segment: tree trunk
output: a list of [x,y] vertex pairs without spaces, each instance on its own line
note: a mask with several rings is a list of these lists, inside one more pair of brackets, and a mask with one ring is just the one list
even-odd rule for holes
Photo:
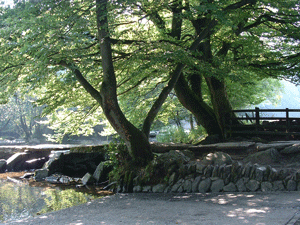
[[195,94],[188,85],[183,75],[181,75],[175,87],[175,91],[178,98],[182,105],[190,111],[195,117],[197,121],[197,123],[201,124],[205,129],[209,135],[212,135],[217,134],[221,135],[222,133],[221,131],[213,110],[207,105],[199,95]]
[[235,116],[233,112],[232,113],[232,108],[227,96],[226,89],[224,82],[217,79],[213,77],[206,77],[205,79],[210,91],[211,97],[211,99],[216,117],[223,136],[224,137],[226,137],[226,128],[231,120],[233,124],[238,124],[238,120],[234,120]]
[[116,91],[116,80],[112,58],[111,45],[108,31],[107,12],[107,0],[96,0],[97,8],[97,19],[98,35],[99,39],[100,49],[102,60],[103,76],[103,80],[101,88],[100,95],[97,100],[100,104],[108,120],[113,127],[124,140],[128,148],[129,153],[133,160],[137,163],[144,165],[152,159],[153,155],[151,151],[150,144],[147,138],[142,131],[141,131],[128,121],[121,110],[118,103]]

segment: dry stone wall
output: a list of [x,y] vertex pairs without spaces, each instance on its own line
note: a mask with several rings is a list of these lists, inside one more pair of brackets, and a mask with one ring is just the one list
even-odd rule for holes
[[[283,144],[271,144],[269,148],[265,145],[258,145],[261,149],[256,153],[248,157],[244,162],[232,160],[230,156],[223,152],[217,152],[208,154],[202,161],[196,161],[192,159],[190,151],[171,151],[157,157],[152,164],[153,166],[152,170],[158,170],[156,177],[152,176],[146,178],[141,175],[137,176],[133,179],[133,185],[127,185],[121,182],[116,191],[119,192],[148,192],[165,193],[172,192],[177,193],[188,192],[198,192],[202,193],[209,192],[251,192],[260,191],[264,192],[277,191],[300,191],[300,171],[299,164],[295,164],[296,166],[291,168],[285,167],[279,168],[275,168],[270,165],[261,165],[257,163],[252,163],[253,159],[263,158],[269,162],[276,162],[283,159],[288,155],[296,160],[300,159],[300,143],[285,143]],[[152,180],[159,180],[160,182],[153,183]]]

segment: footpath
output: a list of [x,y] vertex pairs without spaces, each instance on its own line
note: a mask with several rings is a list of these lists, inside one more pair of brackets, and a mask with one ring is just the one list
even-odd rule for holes
[[19,221],[15,221],[7,224],[35,225],[64,224],[74,225],[119,224],[175,224],[232,225],[250,224],[265,225],[300,225],[300,192],[269,192],[271,193],[262,192],[246,193],[212,193],[202,194],[198,193],[174,194],[143,193],[123,194],[117,194],[92,201],[81,205]]

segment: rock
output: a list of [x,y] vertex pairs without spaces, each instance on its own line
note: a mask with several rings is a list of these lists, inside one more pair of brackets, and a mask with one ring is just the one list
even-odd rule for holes
[[152,187],[152,192],[155,193],[163,193],[166,187],[166,185],[164,184],[158,184]]
[[286,189],[288,190],[286,191],[296,191],[297,189],[297,185],[296,181],[292,180],[288,180]]
[[26,150],[23,152],[16,153],[10,157],[7,161],[7,171],[21,171],[33,169],[38,169],[42,167],[44,163],[48,160],[49,154],[50,151],[42,150],[44,151],[30,151]]
[[199,162],[197,162],[196,167],[196,173],[203,174],[204,170],[206,167],[205,165]]
[[225,164],[228,165],[232,163],[232,161],[231,157],[227,153],[221,152],[216,152],[214,153],[210,153],[203,159],[202,163],[205,165],[221,165]]
[[0,159],[0,173],[4,173],[6,170],[7,163],[5,159]]
[[93,174],[93,176],[98,183],[101,182],[107,181],[109,178],[108,176],[111,171],[113,168],[113,166],[108,162],[101,162],[97,167]]
[[243,160],[244,163],[256,163],[265,165],[266,164],[270,164],[279,161],[281,157],[278,151],[274,148],[271,148],[264,151],[258,152],[254,154],[250,155]]
[[244,167],[242,171],[242,176],[246,177],[250,177],[250,175],[253,165],[251,163],[247,163]]
[[265,174],[267,169],[265,168],[267,167],[262,166],[261,167],[257,167],[255,172],[255,176],[256,180],[261,182],[262,181],[264,180]]
[[242,176],[242,170],[243,172],[242,164],[240,162],[234,161],[231,168],[231,178],[232,182],[236,183]]
[[139,185],[133,187],[133,192],[136,193],[141,192],[142,191],[142,187]]
[[277,180],[278,176],[278,172],[275,168],[271,168],[270,173],[268,179],[269,181],[273,181]]
[[41,169],[46,162],[48,161],[48,157],[41,157],[43,158],[38,158],[25,161],[24,165],[24,169],[26,170]]
[[279,161],[283,158],[282,157],[278,150],[274,148],[271,148],[270,151],[271,158],[273,162],[281,162]]
[[209,165],[204,169],[204,176],[208,178],[209,177],[211,177],[213,169],[213,166]]
[[246,183],[246,187],[249,191],[253,192],[257,191],[260,187],[260,182],[259,182],[256,180],[250,180],[250,181]]
[[285,187],[284,186],[283,181],[279,180],[280,181],[274,181],[273,184],[273,190],[276,191],[285,191]]
[[221,179],[217,179],[217,180],[212,182],[211,187],[212,188],[210,188],[212,192],[221,192],[219,191],[223,190],[224,186],[224,181]]
[[66,176],[61,176],[58,181],[59,181],[59,183],[65,184],[69,184],[72,180],[70,177]]
[[82,178],[82,184],[87,185],[87,184],[91,184],[95,182],[95,178],[89,173],[86,173]]
[[152,191],[152,187],[150,186],[145,186],[142,188],[142,192],[146,192],[147,193]]
[[191,160],[195,159],[195,155],[192,151],[188,150],[182,150],[181,152]]
[[199,183],[198,190],[200,193],[205,193],[209,191],[211,186],[211,184],[212,182],[210,178],[208,178],[204,180]]
[[182,186],[183,180],[184,179],[181,179],[177,181],[178,182],[174,184],[171,189],[171,192],[175,192],[174,193],[178,192],[178,189]]
[[261,190],[264,192],[269,192],[273,190],[273,187],[271,182],[262,182],[261,185]]
[[297,186],[297,191],[300,191],[300,181]]
[[192,184],[192,191],[193,193],[198,192],[198,187],[201,180],[201,176],[199,176],[195,178]]
[[232,182],[229,183],[229,184],[223,187],[223,191],[226,192],[236,192],[237,190],[237,189],[236,185]]
[[23,179],[27,179],[33,177],[34,177],[35,173],[25,173],[24,175],[19,178]]
[[237,188],[239,192],[243,192],[247,191],[246,184],[249,180],[249,178],[242,178],[238,180],[236,184]]
[[56,174],[54,174],[50,176],[45,178],[45,181],[51,183],[55,183],[53,184],[59,183],[60,175]]
[[50,155],[50,158],[43,168],[49,168],[49,174],[60,173],[61,173],[68,176],[73,176],[80,177],[84,176],[87,172],[93,174],[99,164],[105,160],[104,154],[102,152],[82,153],[75,152],[71,152],[68,150],[64,151],[60,151],[59,153],[55,152]]
[[169,186],[172,186],[176,181],[178,177],[177,173],[175,172],[174,171],[170,177],[169,178],[169,182],[168,180]]
[[48,169],[39,169],[35,171],[34,178],[36,181],[41,181],[45,180],[48,175]]
[[217,165],[215,165],[213,169],[212,174],[211,176],[214,177],[218,177],[219,173],[219,166]]
[[183,191],[188,193],[192,192],[192,180],[190,179],[188,179],[184,181],[183,186]]
[[29,153],[27,152],[19,152],[21,153],[16,153],[12,156],[6,161],[7,163],[6,165],[7,171],[20,171],[24,170],[24,165],[25,161],[29,160]]
[[294,145],[287,147],[280,151],[281,154],[291,154],[300,153],[300,144],[294,144]]

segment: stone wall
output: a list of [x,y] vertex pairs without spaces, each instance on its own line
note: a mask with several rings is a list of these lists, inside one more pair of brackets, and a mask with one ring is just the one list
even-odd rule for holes
[[[230,160],[230,156],[226,153],[218,152],[218,158],[226,160],[217,162],[215,161],[207,162],[206,160],[198,161],[194,161],[180,151],[171,151],[156,158],[152,164],[153,166],[152,170],[156,171],[160,168],[156,175],[150,172],[150,177],[143,175],[139,175],[134,178],[131,185],[127,185],[131,181],[121,182],[116,191],[119,192],[150,192],[163,193],[172,192],[177,193],[188,192],[198,192],[202,193],[209,192],[251,192],[260,191],[264,192],[273,191],[293,191],[300,190],[300,172],[293,168],[286,168],[278,169],[274,168],[269,165],[263,166],[249,162],[245,164],[241,162]],[[153,180],[160,181],[155,183],[148,182]],[[148,173],[147,170],[143,173]]]

